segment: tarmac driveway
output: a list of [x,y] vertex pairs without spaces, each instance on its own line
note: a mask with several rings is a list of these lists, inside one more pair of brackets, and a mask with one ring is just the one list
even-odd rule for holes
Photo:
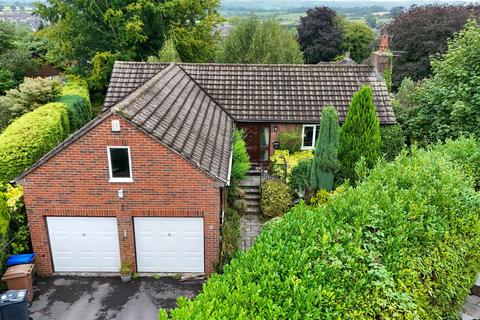
[[38,278],[35,292],[35,297],[30,307],[31,317],[35,320],[98,320],[106,319],[127,320],[133,319],[150,320],[158,319],[158,308],[175,308],[177,297],[182,296],[193,298],[201,289],[202,281],[196,280],[189,282],[184,282],[171,278],[161,278],[157,280],[152,278],[140,278],[127,283],[122,283],[118,277],[77,277],[73,276],[65,277],[58,276],[50,278]]

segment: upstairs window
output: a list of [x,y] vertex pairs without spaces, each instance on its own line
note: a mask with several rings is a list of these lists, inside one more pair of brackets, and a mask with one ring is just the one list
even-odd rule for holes
[[129,147],[108,147],[109,172],[110,176],[110,182],[132,182],[131,166],[130,149]]
[[302,150],[305,150],[314,149],[315,147],[319,132],[319,125],[303,125],[302,134]]

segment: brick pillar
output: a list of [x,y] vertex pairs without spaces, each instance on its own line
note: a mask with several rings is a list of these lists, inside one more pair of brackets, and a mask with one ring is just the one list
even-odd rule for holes
[[135,245],[134,240],[133,217],[128,215],[126,216],[117,216],[117,222],[119,235],[119,239],[120,253],[121,261],[129,261],[132,265],[132,271],[136,272]]
[[49,249],[48,230],[47,232],[46,218],[39,214],[34,214],[34,211],[31,209],[27,209],[27,215],[29,224],[29,228],[32,242],[33,251],[36,255],[35,261],[37,273],[41,276],[51,276],[53,272],[53,268],[51,254]]

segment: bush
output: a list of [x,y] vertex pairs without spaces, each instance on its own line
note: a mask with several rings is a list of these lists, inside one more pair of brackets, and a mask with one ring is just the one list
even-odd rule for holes
[[286,177],[287,183],[290,179],[292,170],[301,160],[309,159],[313,159],[313,152],[310,150],[298,152],[290,154],[288,150],[275,150],[275,153],[271,156],[270,161],[270,174],[276,177],[281,179],[285,179],[285,175],[284,164],[286,160],[287,165],[286,172]]
[[9,181],[26,169],[67,137],[70,132],[70,127],[67,107],[61,103],[49,103],[31,112],[24,115],[15,121],[9,126],[5,130],[0,136],[0,181]]
[[245,178],[247,173],[250,168],[250,159],[246,149],[246,145],[244,139],[244,132],[236,128],[233,132],[233,152],[232,159],[231,180],[233,185],[235,185],[241,180]]
[[17,85],[17,83],[12,72],[10,70],[0,67],[0,95],[4,95],[6,91],[13,88]]
[[284,214],[291,208],[292,204],[292,200],[291,191],[287,184],[281,181],[277,180],[271,180],[263,183],[261,187],[261,205],[262,213],[269,217],[276,217],[280,216]]
[[292,170],[290,179],[289,183],[291,190],[298,196],[304,198],[311,188],[309,183],[311,164],[312,166],[312,159],[305,159],[300,161]]
[[371,86],[363,86],[360,90],[356,92],[352,98],[345,120],[340,133],[340,145],[338,154],[341,164],[341,174],[344,179],[350,179],[353,183],[355,180],[355,163],[363,157],[367,168],[371,168],[380,156],[381,140],[379,121],[376,114],[373,98],[373,92]]
[[301,131],[299,130],[294,130],[296,131],[280,132],[277,136],[280,148],[280,149],[289,151],[289,153],[293,153],[301,151],[301,146],[302,142]]
[[[178,299],[179,308],[170,311],[173,319],[444,319],[455,319],[475,280],[480,262],[480,194],[473,189],[472,177],[464,172],[466,168],[452,160],[449,150],[457,146],[470,158],[466,143],[451,142],[449,146],[431,150],[412,150],[410,157],[403,153],[390,163],[382,163],[372,170],[370,175],[355,188],[347,186],[341,195],[328,200],[327,205],[312,209],[301,204],[260,234],[252,249],[234,259],[224,269],[224,275],[213,275],[204,286],[202,292],[193,301],[183,298]],[[480,145],[472,140],[473,152],[478,154]]]
[[9,229],[10,217],[7,205],[7,197],[0,191],[0,244],[2,247],[2,250],[0,250],[0,271],[3,275],[5,268],[4,262],[5,263],[8,253],[8,249],[4,248],[3,247],[8,241]]
[[92,109],[87,85],[86,81],[73,77],[69,77],[67,83],[62,90],[62,95],[58,101],[59,102],[64,104],[67,106],[70,123],[70,127],[72,132],[76,131],[82,127],[92,119]]
[[41,78],[25,78],[23,83],[19,85],[19,89],[12,89],[7,91],[5,96],[0,97],[0,107],[4,111],[0,111],[7,118],[1,119],[0,131],[15,119],[26,113],[34,110],[40,106],[56,99],[60,95],[61,87],[59,82]]
[[[6,204],[10,214],[9,237],[10,239],[14,239],[10,244],[9,252],[13,254],[19,254],[28,252],[30,249],[30,235],[29,233],[27,219],[23,195],[23,188],[20,186],[14,187],[8,184],[3,189],[7,200]],[[0,192],[2,192],[2,188],[0,188]]]
[[240,216],[237,211],[231,208],[227,208],[225,212],[224,221],[222,228],[221,235],[221,250],[220,257],[219,270],[233,258],[239,248],[238,243],[240,236]]
[[391,161],[400,153],[402,149],[405,145],[405,137],[401,128],[399,124],[395,124],[393,125],[384,125],[380,126],[381,138],[382,144],[380,149],[382,154],[387,161]]

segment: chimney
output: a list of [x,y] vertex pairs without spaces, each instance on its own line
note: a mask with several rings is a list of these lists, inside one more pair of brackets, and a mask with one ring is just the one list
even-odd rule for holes
[[371,64],[375,67],[376,73],[378,79],[383,79],[384,71],[392,67],[392,60],[393,56],[389,50],[389,39],[387,34],[383,34],[380,44],[379,50],[372,53],[371,58]]

